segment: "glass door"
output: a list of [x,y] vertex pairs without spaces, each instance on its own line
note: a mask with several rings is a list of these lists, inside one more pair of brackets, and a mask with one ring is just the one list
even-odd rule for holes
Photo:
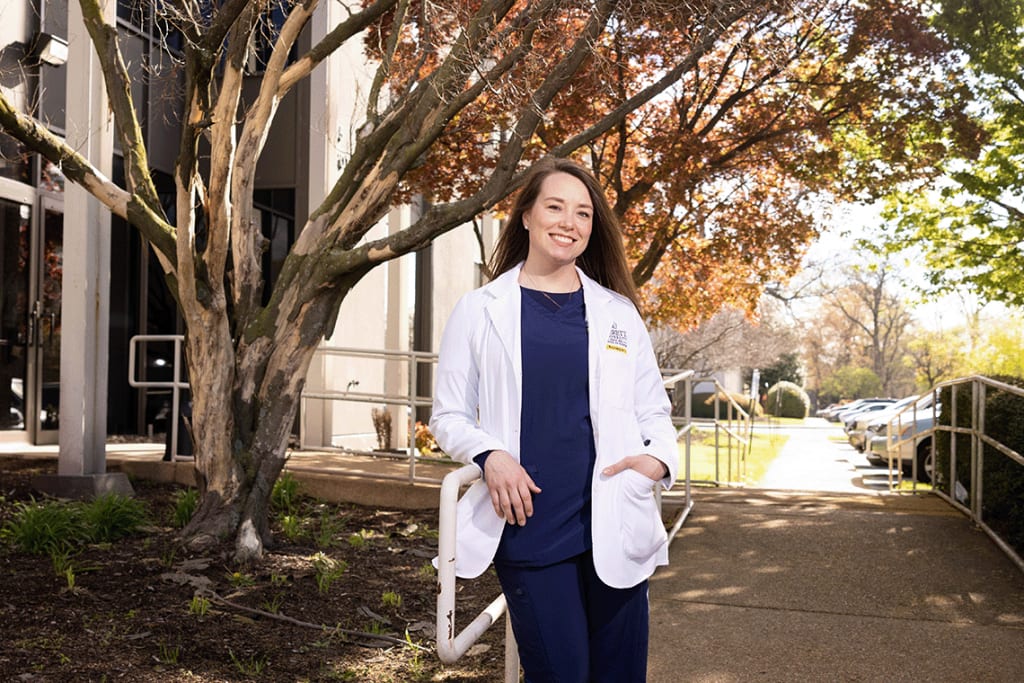
[[34,278],[35,290],[29,319],[34,338],[29,341],[33,347],[30,352],[34,367],[33,378],[36,391],[32,392],[32,424],[35,434],[35,443],[57,443],[59,427],[62,276],[63,272],[63,201],[44,197],[41,201],[41,212],[35,261],[37,271]]
[[16,200],[0,198],[0,434],[27,440],[26,397],[28,381],[30,287],[32,266],[31,251],[31,206]]

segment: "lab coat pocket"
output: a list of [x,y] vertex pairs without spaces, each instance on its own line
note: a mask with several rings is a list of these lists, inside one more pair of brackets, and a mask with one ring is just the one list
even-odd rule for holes
[[615,476],[620,480],[616,499],[624,552],[628,558],[635,560],[645,560],[653,555],[667,540],[667,533],[662,522],[653,487],[658,484],[646,476],[632,469],[627,469]]

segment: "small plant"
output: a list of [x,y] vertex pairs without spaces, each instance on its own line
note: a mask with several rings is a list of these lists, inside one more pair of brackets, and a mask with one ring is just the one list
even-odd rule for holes
[[59,576],[63,576],[68,568],[73,566],[72,557],[70,550],[66,548],[52,551],[49,556],[55,575]]
[[146,504],[138,499],[112,493],[97,497],[83,506],[82,515],[87,528],[90,540],[94,542],[110,542],[134,534],[150,520]]
[[275,482],[271,494],[271,506],[273,510],[290,514],[294,514],[297,508],[299,481],[289,472],[283,472]]
[[162,566],[169,568],[172,567],[176,559],[177,551],[177,546],[171,545],[162,550],[160,561]]
[[317,547],[322,549],[332,547],[335,543],[335,539],[340,533],[344,525],[344,520],[338,520],[332,519],[328,513],[323,513],[320,518],[318,530],[314,540]]
[[236,656],[232,650],[229,650],[229,655],[235,667],[242,675],[249,676],[256,676],[261,674],[266,667],[268,659],[266,655],[262,656],[258,658],[254,655],[250,655],[247,659],[243,660]]
[[320,551],[311,557],[315,573],[315,577],[319,593],[326,594],[329,590],[331,585],[342,576],[347,569],[347,564],[343,561],[334,560]]
[[420,567],[418,571],[419,576],[429,579],[433,579],[436,575],[436,571],[433,565],[430,561],[425,561]]
[[385,591],[380,598],[383,606],[398,609],[402,604],[402,598],[400,594],[392,591]]
[[226,575],[229,582],[233,587],[238,588],[253,586],[255,581],[251,575],[250,575],[235,571]]
[[348,544],[352,547],[358,549],[365,547],[366,543],[365,537],[358,533],[354,533],[349,535],[347,539]]
[[157,660],[161,663],[169,665],[177,665],[180,657],[180,647],[175,645],[171,645],[161,642],[159,645],[159,653],[157,656]]
[[190,602],[189,609],[190,614],[199,617],[205,617],[209,610],[210,602],[208,598],[198,595],[194,595]]
[[66,583],[65,590],[69,592],[75,592],[76,581],[76,577],[74,569],[74,566],[69,564],[64,570],[63,579],[64,577]]
[[277,593],[274,597],[264,600],[261,604],[261,606],[264,610],[273,614],[277,614],[284,602],[284,593]]
[[295,542],[299,540],[303,535],[301,524],[301,519],[295,515],[286,514],[281,516],[280,520],[283,533],[290,541]]
[[272,572],[270,576],[270,581],[272,586],[278,586],[278,587],[287,585],[289,580],[287,575],[279,574]]
[[410,670],[413,676],[413,680],[422,680],[424,675],[424,664],[421,658],[421,654],[422,648],[416,643],[412,639],[407,628],[404,633],[404,638],[406,642],[413,651],[413,658],[410,664]]
[[194,514],[198,504],[199,493],[197,489],[190,488],[177,491],[174,501],[174,507],[172,515],[172,525],[176,528],[184,528],[189,522]]
[[3,526],[0,535],[18,549],[31,554],[49,554],[64,552],[86,540],[83,530],[80,507],[71,504],[54,501],[36,502],[33,498],[30,502],[19,502],[14,505],[14,514]]

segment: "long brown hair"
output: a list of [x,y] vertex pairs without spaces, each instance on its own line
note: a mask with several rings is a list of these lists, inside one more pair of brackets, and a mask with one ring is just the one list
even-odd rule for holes
[[551,174],[561,172],[575,177],[586,186],[594,209],[591,237],[585,250],[577,259],[576,263],[585,274],[602,285],[628,298],[639,309],[638,298],[626,259],[619,223],[596,178],[584,167],[573,161],[561,158],[545,157],[532,166],[517,197],[509,219],[502,228],[489,264],[489,270],[495,278],[527,258],[529,247],[529,238],[523,222],[523,214],[530,209],[538,197],[542,183]]

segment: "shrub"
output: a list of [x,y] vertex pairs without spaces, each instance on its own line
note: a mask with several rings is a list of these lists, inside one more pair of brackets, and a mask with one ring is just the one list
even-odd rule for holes
[[415,445],[418,451],[421,455],[428,456],[434,454],[439,454],[440,449],[436,441],[427,424],[417,420],[415,424]]
[[100,496],[84,504],[82,508],[82,515],[87,531],[89,540],[96,542],[109,542],[135,533],[148,522],[148,510],[146,504],[141,500],[112,493]]
[[13,517],[6,522],[0,534],[15,547],[20,550],[32,554],[56,554],[64,553],[87,540],[83,527],[80,507],[66,503],[52,500],[37,503],[34,499],[30,502],[16,502]]
[[802,419],[807,417],[810,407],[810,399],[804,390],[796,384],[782,380],[773,386],[767,391],[766,410],[769,414],[778,417],[785,417]]
[[27,553],[58,555],[65,554],[86,543],[93,542],[109,542],[136,533],[149,520],[148,507],[140,500],[115,494],[105,494],[86,503],[51,500],[41,502],[16,503],[13,517],[5,524],[0,534],[17,548]]

